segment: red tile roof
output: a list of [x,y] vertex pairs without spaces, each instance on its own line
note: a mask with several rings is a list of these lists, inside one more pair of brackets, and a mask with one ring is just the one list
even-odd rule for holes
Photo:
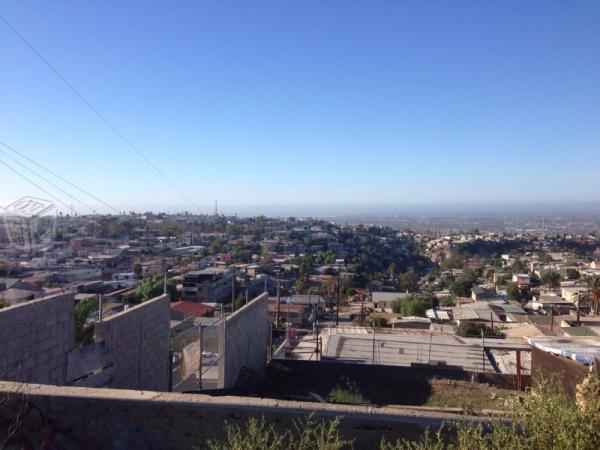
[[215,310],[215,307],[209,305],[187,301],[177,301],[170,304],[172,310],[196,317],[203,317]]

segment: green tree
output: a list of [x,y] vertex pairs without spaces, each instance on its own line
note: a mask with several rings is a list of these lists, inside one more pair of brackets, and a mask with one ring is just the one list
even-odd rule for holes
[[594,275],[586,277],[587,292],[586,296],[592,308],[592,311],[597,315],[599,310],[600,304],[600,275]]
[[307,275],[301,275],[296,279],[295,286],[294,284],[297,293],[302,294],[306,292],[309,289],[310,285],[310,281]]
[[403,290],[414,291],[417,287],[419,279],[419,275],[413,271],[403,272],[399,277],[400,289]]
[[516,282],[512,282],[508,284],[507,289],[507,293],[510,300],[515,300],[520,301],[522,297],[521,291],[518,286]]
[[541,276],[541,281],[542,283],[550,286],[551,287],[556,287],[560,286],[561,277],[559,273],[552,271],[548,271]]
[[142,276],[143,272],[143,268],[141,264],[140,263],[136,263],[134,266],[133,270],[136,276],[139,278]]
[[416,316],[425,317],[426,310],[431,308],[435,306],[431,298],[427,296],[411,296],[404,299],[401,304],[400,312],[402,316]]
[[411,316],[425,316],[425,313],[428,308],[427,308],[425,303],[417,299],[409,299],[402,302],[401,309],[401,314],[406,317]]
[[[164,276],[159,274],[152,277],[148,277],[141,280],[132,295],[125,298],[126,302],[133,304],[138,304],[149,300],[162,294],[164,290]],[[167,281],[167,292],[170,296],[172,302],[173,301],[179,298],[179,292],[176,288],[176,284],[174,280],[171,279]]]
[[529,279],[531,284],[534,285],[538,284],[540,281],[540,279],[538,275],[534,272],[530,272],[529,275]]
[[567,268],[566,272],[567,276],[567,279],[572,280],[579,279],[580,277],[580,273],[577,269],[571,268]]
[[517,258],[511,267],[511,269],[513,274],[517,274],[526,272],[528,270],[524,262]]
[[389,265],[387,270],[389,275],[393,282],[394,279],[395,281],[395,276],[397,271],[397,267],[395,263],[396,262],[391,262]]
[[79,301],[75,306],[74,316],[75,342],[80,345],[87,345],[93,343],[94,323],[88,323],[88,319],[93,312],[97,314],[98,308],[98,298],[95,297]]
[[474,282],[468,279],[462,278],[464,277],[460,277],[450,285],[450,291],[452,295],[460,297],[471,297],[471,290],[474,284]]

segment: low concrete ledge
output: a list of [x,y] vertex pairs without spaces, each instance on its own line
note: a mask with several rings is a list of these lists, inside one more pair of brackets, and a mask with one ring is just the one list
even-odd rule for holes
[[[219,439],[224,437],[224,423],[243,424],[249,417],[262,417],[281,429],[291,427],[294,420],[314,413],[316,418],[323,419],[342,417],[341,434],[347,438],[354,438],[356,448],[377,448],[382,437],[388,440],[419,437],[426,428],[437,428],[443,423],[447,424],[465,417],[451,413],[420,410],[416,408],[362,406],[313,403],[243,397],[212,397],[204,395],[143,391],[65,387],[7,382],[0,382],[0,397],[7,396],[17,401],[24,400],[34,405],[49,423],[91,448],[202,448],[205,439]],[[44,431],[26,427],[26,432],[41,442],[44,438]],[[472,420],[481,421],[486,419],[468,416]],[[39,418],[33,420],[39,426]]]

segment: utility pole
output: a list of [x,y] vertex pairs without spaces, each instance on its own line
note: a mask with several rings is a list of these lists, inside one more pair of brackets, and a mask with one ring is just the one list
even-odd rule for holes
[[[280,310],[281,297],[280,296],[280,284],[278,279],[276,287],[277,293],[277,303],[275,321],[275,326],[277,326],[279,322]],[[289,308],[289,303],[288,305],[288,310]]]
[[431,362],[431,358],[432,342],[432,331],[430,331],[429,347],[428,358],[428,364],[429,366]]
[[199,389],[202,390],[202,386],[203,364],[202,358],[203,348],[203,334],[202,325],[199,325],[198,329],[199,331],[199,366],[198,377]]
[[103,319],[103,295],[101,294],[99,294],[98,301],[98,306],[99,310],[98,311],[98,320],[100,323]]
[[168,378],[168,392],[172,392],[173,382],[173,342],[174,336],[172,332],[170,333],[169,346],[169,352],[168,359],[169,357],[168,366],[168,371],[169,369]]
[[249,299],[249,295],[248,288],[246,288],[245,293],[245,303],[247,306]]
[[316,329],[316,350],[315,348],[316,357],[315,359],[319,358],[320,360],[319,353],[319,327],[318,320],[315,321]]
[[234,311],[235,301],[235,271],[234,269],[232,276],[232,287],[231,304],[232,304],[231,308],[232,312]]
[[376,334],[375,326],[373,323],[373,332],[372,351],[372,364],[375,365],[375,350],[376,342],[375,338]]
[[361,294],[361,319],[361,323],[364,322],[365,318],[364,317],[364,298]]
[[484,332],[482,328],[481,332],[482,342],[482,372],[485,372],[485,343]]
[[339,324],[339,317],[340,297],[340,276],[338,273],[337,284],[337,298],[336,317],[336,326],[340,325]]

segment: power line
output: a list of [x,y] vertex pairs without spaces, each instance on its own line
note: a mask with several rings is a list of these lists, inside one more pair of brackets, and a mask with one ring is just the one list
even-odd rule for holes
[[39,52],[0,14],[0,18],[11,31],[59,78],[76,96],[110,128],[133,150],[150,166],[154,169],[155,172],[170,184],[172,188],[176,191],[200,212],[200,207],[186,194],[149,159],[108,119],[85,98],[58,70]]
[[86,195],[100,203],[119,214],[120,214],[120,211],[94,195],[80,187],[71,182],[60,175],[51,170],[27,156],[13,147],[0,140],[0,145],[1,145],[17,154],[28,161],[59,179],[65,183],[71,186]]
[[60,191],[86,208],[90,209],[93,213],[97,212],[93,208],[63,189],[59,186],[54,183],[19,161],[19,160],[13,157],[4,150],[0,149],[0,152],[13,161],[33,174]]
[[0,160],[0,164],[1,164],[27,181],[38,189],[46,194],[56,201],[62,204],[67,210],[74,210],[72,207],[66,204],[61,200],[55,196],[21,173],[2,160]]

